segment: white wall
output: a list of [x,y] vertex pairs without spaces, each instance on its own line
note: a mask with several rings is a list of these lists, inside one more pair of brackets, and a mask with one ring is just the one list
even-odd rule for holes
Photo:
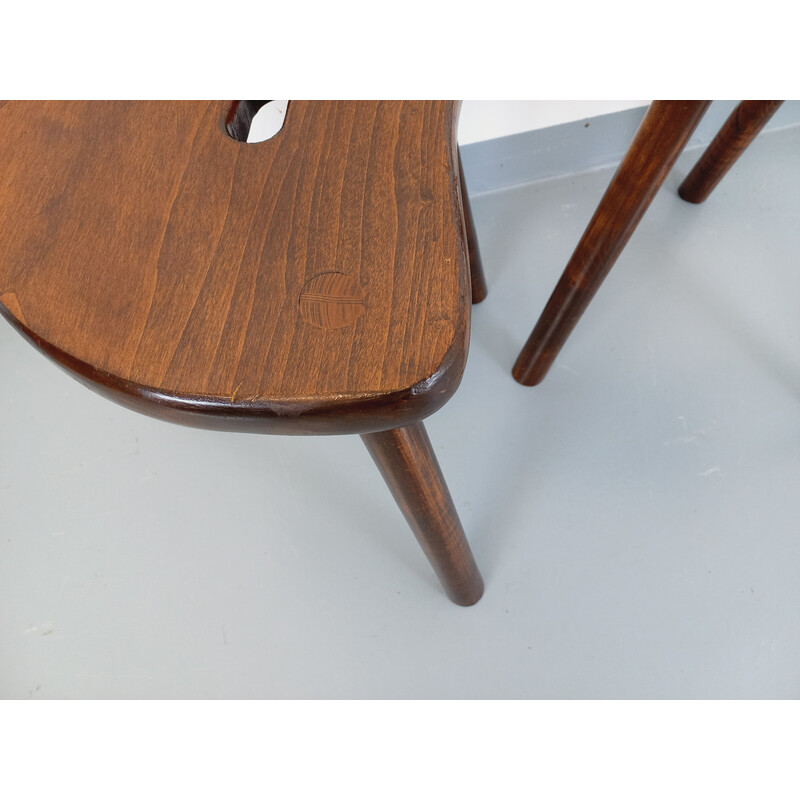
[[[584,101],[463,101],[459,122],[459,143],[463,145],[596,116],[647,105],[649,101],[611,101],[588,100]],[[274,100],[260,110],[254,119],[249,141],[259,141],[271,137],[281,128],[288,100]]]
[[473,101],[463,101],[459,123],[459,143],[466,144],[499,137],[623,110],[648,105],[649,100],[615,101],[592,100],[580,101]]

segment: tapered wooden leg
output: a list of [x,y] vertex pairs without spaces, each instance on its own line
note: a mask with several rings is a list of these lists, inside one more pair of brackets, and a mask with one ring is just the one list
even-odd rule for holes
[[701,203],[707,198],[720,181],[781,105],[783,101],[772,100],[756,101],[741,101],[733,111],[692,170],[682,183],[678,191],[681,198],[691,203]]
[[655,101],[649,108],[632,142],[535,327],[514,365],[513,376],[521,384],[534,386],[543,379],[573,329],[626,244],[710,103],[706,101]]
[[480,303],[487,297],[488,289],[482,263],[477,235],[473,219],[464,177],[463,167],[459,150],[458,160],[461,194],[464,214],[471,278],[473,304]]
[[423,424],[417,423],[409,426],[382,432],[361,435],[362,439],[439,578],[447,594],[454,603],[466,606],[476,603],[483,594],[483,581],[477,567]]

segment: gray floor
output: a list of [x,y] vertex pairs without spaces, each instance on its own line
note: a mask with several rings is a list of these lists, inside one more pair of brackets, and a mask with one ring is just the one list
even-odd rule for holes
[[291,438],[217,434],[170,426],[119,408],[87,391],[24,343],[8,325],[0,325],[0,497],[0,695],[4,698],[797,698],[800,694],[800,196],[800,128],[764,133],[706,204],[697,208],[679,200],[675,190],[699,151],[684,154],[546,381],[536,389],[521,388],[509,377],[510,366],[613,173],[610,167],[473,197],[491,296],[474,311],[470,359],[462,386],[450,403],[427,426],[487,583],[486,595],[476,607],[463,609],[448,603],[357,437]]

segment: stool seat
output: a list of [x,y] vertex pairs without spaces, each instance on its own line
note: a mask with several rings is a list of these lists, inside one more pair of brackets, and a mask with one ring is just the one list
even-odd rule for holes
[[0,294],[6,315],[45,351],[99,390],[144,412],[203,427],[289,433],[333,433],[383,430],[423,418],[440,407],[456,389],[466,361],[470,305],[469,270],[460,209],[455,143],[457,105],[449,102],[291,102],[282,130],[270,140],[250,145],[243,140],[254,106],[249,102],[11,102],[0,108],[0,159],[4,166],[0,196]]
[[286,434],[359,433],[451,600],[469,606],[481,598],[483,583],[422,421],[446,402],[460,383],[467,354],[472,287],[486,294],[470,218],[465,221],[456,137],[458,104],[448,101],[291,102],[280,132],[262,143],[247,143],[250,124],[262,102],[29,102],[0,104],[0,164],[0,311],[26,337],[85,384],[124,405],[165,420],[214,429]]

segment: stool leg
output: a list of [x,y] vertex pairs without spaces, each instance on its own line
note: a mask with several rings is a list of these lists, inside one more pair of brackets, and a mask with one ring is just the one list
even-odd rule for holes
[[454,603],[466,606],[476,603],[483,593],[483,581],[477,567],[423,424],[416,423],[409,426],[376,433],[362,434],[362,439],[439,578],[447,594]]
[[634,138],[535,327],[514,365],[512,376],[520,383],[533,386],[543,379],[568,337],[621,252],[711,101],[654,101],[648,110]]
[[706,199],[728,171],[783,103],[775,100],[755,101],[741,101],[733,111],[692,170],[682,183],[678,191],[681,198],[691,203],[701,203]]
[[480,253],[477,235],[473,219],[468,195],[464,178],[464,173],[459,149],[458,156],[458,161],[461,197],[464,216],[470,268],[472,291],[472,304],[480,303],[486,298],[488,291]]

